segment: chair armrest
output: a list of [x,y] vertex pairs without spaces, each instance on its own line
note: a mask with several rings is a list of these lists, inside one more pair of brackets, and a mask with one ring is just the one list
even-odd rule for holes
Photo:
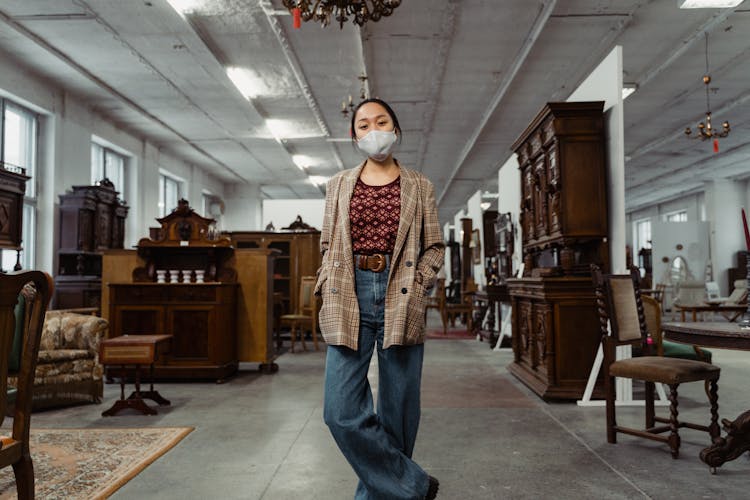
[[97,316],[74,313],[64,313],[61,317],[60,325],[61,335],[61,347],[65,349],[84,349],[94,354],[98,353],[100,341],[104,336],[108,327],[108,321]]

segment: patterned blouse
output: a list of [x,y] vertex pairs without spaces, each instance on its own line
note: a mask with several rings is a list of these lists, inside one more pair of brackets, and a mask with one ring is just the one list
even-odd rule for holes
[[377,253],[389,254],[393,252],[400,219],[400,176],[388,184],[380,186],[371,186],[358,179],[350,202],[350,222],[353,253],[371,255]]

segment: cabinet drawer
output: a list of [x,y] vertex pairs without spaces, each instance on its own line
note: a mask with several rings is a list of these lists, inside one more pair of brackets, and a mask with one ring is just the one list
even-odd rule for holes
[[172,302],[186,301],[193,302],[215,302],[217,290],[214,286],[200,286],[178,285],[169,288],[169,301]]
[[165,287],[155,286],[141,286],[137,287],[128,286],[124,287],[113,287],[111,302],[119,304],[131,304],[158,303],[166,300],[167,295]]

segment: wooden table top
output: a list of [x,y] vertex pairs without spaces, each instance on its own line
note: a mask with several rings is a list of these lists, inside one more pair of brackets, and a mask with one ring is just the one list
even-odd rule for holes
[[108,346],[119,346],[142,345],[146,344],[148,345],[157,344],[170,339],[174,336],[165,334],[139,334],[137,335],[125,335],[102,340],[101,344]]
[[742,329],[737,323],[719,322],[666,322],[661,325],[666,339],[678,342],[702,346],[742,350],[750,350],[750,329]]

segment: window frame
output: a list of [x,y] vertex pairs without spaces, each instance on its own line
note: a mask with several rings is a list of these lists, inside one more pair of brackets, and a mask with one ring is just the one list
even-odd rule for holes
[[688,222],[687,209],[681,209],[679,210],[671,211],[663,214],[662,216],[664,222]]
[[[157,208],[158,206],[159,218],[164,217],[177,207],[177,203],[182,197],[184,181],[178,177],[160,168],[159,172],[158,195]],[[172,207],[167,208],[168,203],[167,188],[173,184],[175,187],[175,199]]]
[[[126,181],[128,156],[108,146],[94,140],[92,140],[91,145],[92,154],[91,175],[91,180],[92,184],[96,184],[105,178],[113,183],[116,191],[120,192],[120,198],[125,199],[127,198],[125,191]],[[118,172],[116,176],[112,176],[107,167],[108,163],[107,161],[109,157],[113,157],[119,160]],[[95,167],[94,160],[95,155],[94,152],[97,147],[101,154],[98,165]],[[100,174],[101,178],[97,178]]]

